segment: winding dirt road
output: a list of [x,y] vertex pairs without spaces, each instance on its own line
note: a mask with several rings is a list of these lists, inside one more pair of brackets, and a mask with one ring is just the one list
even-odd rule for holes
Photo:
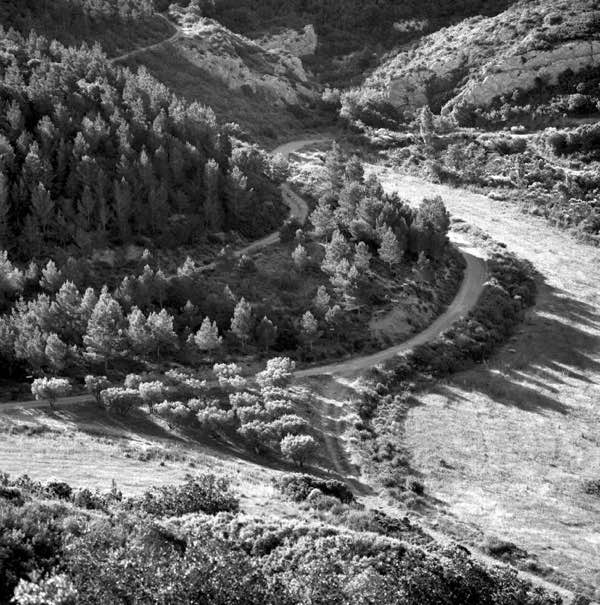
[[[454,322],[467,314],[477,301],[487,278],[485,261],[471,250],[461,249],[467,265],[460,290],[445,312],[441,315],[427,328],[403,343],[385,349],[374,354],[358,357],[345,361],[301,370],[295,373],[296,378],[305,378],[324,375],[335,375],[344,376],[353,375],[392,358],[420,344],[427,342],[450,328]],[[283,184],[282,188],[283,198],[290,209],[290,216],[297,219],[302,223],[306,220],[308,213],[308,206],[304,199],[292,190],[289,184]],[[286,157],[309,145],[324,142],[329,139],[302,139],[279,146],[273,152]],[[279,242],[279,232],[275,232],[234,252],[237,257],[242,256]],[[18,409],[31,409],[47,407],[47,402],[31,400],[19,402],[0,404],[0,412]],[[82,403],[91,400],[88,394],[57,399],[56,407]],[[214,268],[214,263],[204,266],[205,270]]]

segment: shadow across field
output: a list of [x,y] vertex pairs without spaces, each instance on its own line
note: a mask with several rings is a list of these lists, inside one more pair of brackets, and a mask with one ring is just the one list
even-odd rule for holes
[[541,283],[539,290],[537,305],[529,311],[524,322],[506,345],[486,363],[451,377],[444,383],[438,383],[432,391],[447,397],[451,402],[462,399],[453,386],[470,391],[477,390],[499,404],[514,406],[532,413],[569,413],[569,406],[559,400],[560,389],[555,387],[574,379],[592,385],[591,374],[600,374],[600,341],[597,336],[600,329],[600,312],[592,305],[572,298],[565,292]]

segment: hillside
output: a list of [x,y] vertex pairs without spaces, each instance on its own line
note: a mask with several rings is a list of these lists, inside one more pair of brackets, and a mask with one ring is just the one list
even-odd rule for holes
[[396,107],[413,109],[428,104],[436,112],[467,106],[487,107],[501,95],[511,96],[517,88],[526,95],[538,88],[551,88],[559,83],[559,76],[569,71],[575,72],[600,66],[600,5],[594,0],[579,0],[575,2],[560,0],[520,1],[496,16],[471,18],[422,38],[413,48],[392,55],[366,82],[366,87],[380,90]]
[[272,139],[284,132],[298,129],[311,120],[309,107],[314,106],[317,96],[314,79],[308,74],[299,58],[277,46],[274,51],[228,29],[215,20],[200,16],[197,12],[174,7],[170,14],[181,33],[175,40],[150,51],[137,54],[126,60],[131,67],[145,66],[150,72],[176,92],[190,100],[197,101],[210,106],[220,120],[237,122],[255,137]]
[[51,39],[55,39],[68,46],[99,43],[109,56],[117,56],[133,49],[155,43],[168,37],[173,28],[162,16],[155,12],[152,0],[56,0],[41,2],[37,0],[20,0],[16,2],[4,0],[0,3],[0,23],[6,29],[12,28],[26,36],[32,30]]

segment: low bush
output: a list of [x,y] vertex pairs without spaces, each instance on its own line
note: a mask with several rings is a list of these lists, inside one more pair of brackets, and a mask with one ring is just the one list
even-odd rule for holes
[[349,503],[354,501],[354,494],[342,481],[321,479],[310,475],[290,474],[286,474],[277,479],[275,483],[282,493],[294,501],[299,502],[306,500],[312,491],[312,490],[317,489],[325,495],[332,496],[344,503]]
[[129,508],[140,509],[152,515],[161,516],[179,516],[184,514],[202,512],[208,514],[215,514],[221,512],[237,512],[239,508],[239,501],[237,497],[230,489],[229,479],[211,474],[203,474],[196,476],[188,475],[184,483],[180,486],[161,486],[145,492],[140,498],[131,499],[126,503]]
[[596,496],[600,496],[600,479],[596,479],[592,480],[588,480],[584,482],[583,491],[587,494]]
[[[350,509],[356,529],[294,521],[236,516],[237,506],[229,514],[210,517],[196,515],[167,519],[149,518],[128,505],[110,511],[89,513],[64,502],[34,499],[48,488],[24,478],[13,481],[0,475],[0,484],[9,488],[20,485],[28,500],[22,505],[7,503],[0,506],[0,603],[69,605],[73,604],[140,603],[151,605],[163,603],[209,603],[213,605],[298,605],[306,603],[359,603],[445,605],[516,603],[523,605],[559,605],[560,599],[518,578],[513,570],[483,567],[464,548],[442,548],[434,543],[425,549],[412,544],[426,545],[428,540],[405,519],[393,519],[377,511],[365,514],[316,492],[314,496],[322,516],[339,516],[337,509]],[[190,499],[183,495],[184,505],[170,502],[167,514],[179,515],[198,509],[196,495]],[[181,494],[195,481],[190,478],[182,488],[165,488],[161,495],[166,502],[170,494]],[[202,480],[204,488],[216,480]]]

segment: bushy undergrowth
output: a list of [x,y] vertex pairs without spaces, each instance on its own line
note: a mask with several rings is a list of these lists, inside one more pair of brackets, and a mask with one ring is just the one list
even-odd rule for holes
[[332,496],[344,503],[348,503],[354,501],[354,494],[342,481],[321,479],[317,477],[308,475],[288,474],[280,477],[276,482],[277,487],[281,490],[282,493],[296,502],[300,502],[306,500],[315,488],[327,496]]
[[504,341],[523,317],[525,309],[534,303],[536,293],[535,270],[531,264],[507,252],[493,254],[487,263],[489,278],[475,307],[466,318],[455,323],[451,328],[429,343],[415,347],[412,351],[372,371],[371,377],[375,383],[382,383],[391,388],[410,380],[414,380],[419,374],[427,374],[438,377],[443,376],[463,368],[469,363],[481,361],[490,355],[497,345]]
[[559,605],[561,600],[518,579],[515,573],[501,568],[486,569],[461,549],[440,548],[441,557],[431,548],[426,550],[386,536],[321,524],[261,520],[229,513],[213,516],[188,514],[165,519],[145,515],[139,508],[130,511],[117,501],[108,513],[85,511],[67,502],[47,498],[45,485],[3,478],[4,487],[21,490],[23,501],[0,499],[0,601],[7,602],[15,595],[15,604],[44,603],[67,605],[74,603],[132,603],[298,605],[336,604],[427,605],[496,605],[503,602],[524,605]]
[[433,377],[439,378],[485,360],[499,344],[505,341],[522,319],[526,309],[534,303],[536,293],[535,270],[531,264],[507,252],[493,254],[488,263],[489,278],[475,307],[466,318],[458,321],[447,331],[427,344],[419,346],[406,354],[373,369],[367,377],[367,385],[357,402],[357,410],[362,420],[355,429],[355,440],[369,470],[382,485],[395,491],[396,495],[408,505],[422,503],[426,487],[411,475],[409,460],[402,447],[400,431],[414,394]]
[[152,515],[163,516],[180,516],[184,514],[202,512],[208,514],[215,514],[219,512],[237,512],[239,508],[239,502],[235,494],[231,491],[229,481],[223,477],[218,477],[212,474],[204,474],[197,476],[188,475],[184,483],[180,486],[168,486],[158,487],[144,493],[142,497],[128,501],[127,505],[134,509],[139,509]]

